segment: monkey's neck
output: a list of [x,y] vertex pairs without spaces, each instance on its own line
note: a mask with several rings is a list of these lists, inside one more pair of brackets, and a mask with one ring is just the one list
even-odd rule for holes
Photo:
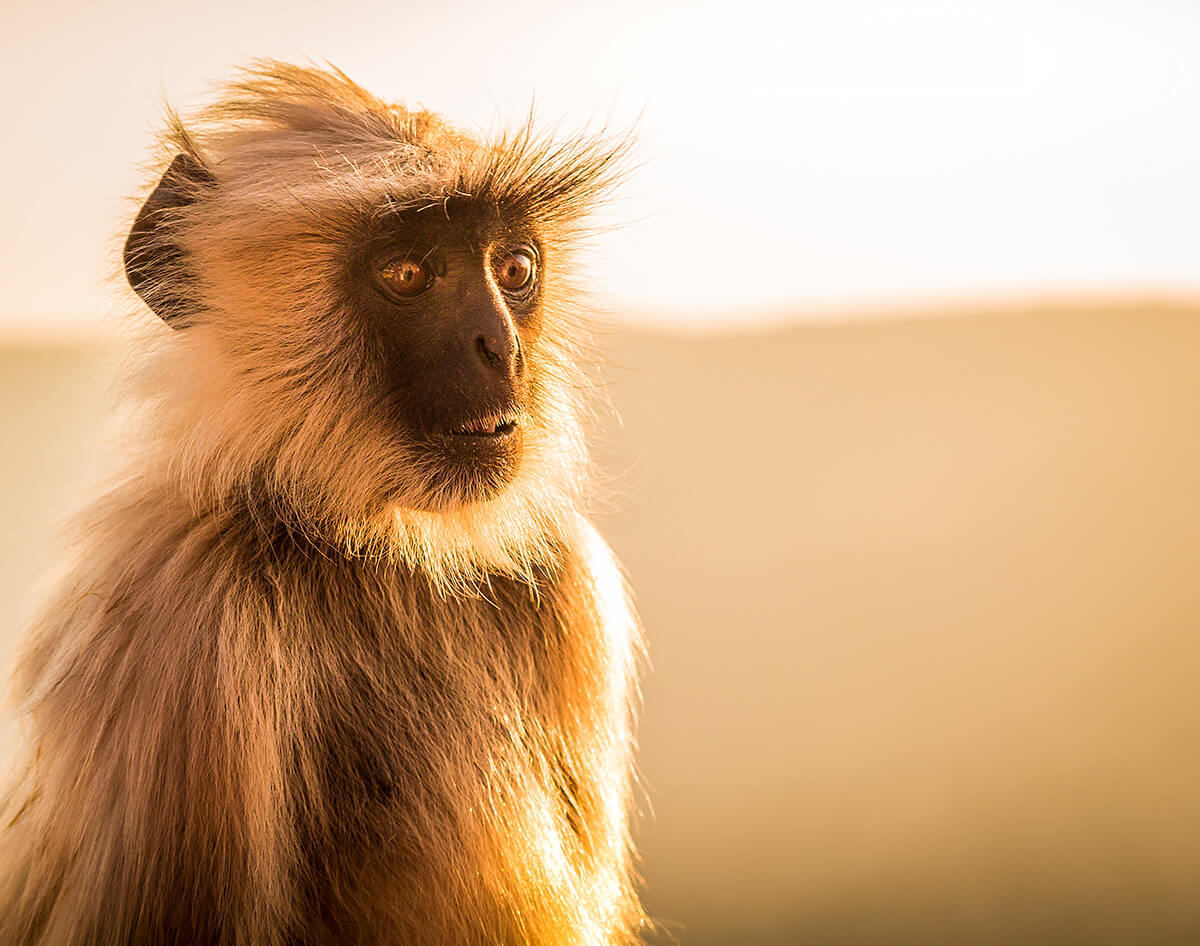
[[388,508],[355,520],[320,518],[305,514],[295,504],[273,494],[269,489],[243,489],[215,500],[162,483],[142,493],[147,507],[159,513],[172,510],[176,528],[217,533],[244,547],[250,554],[277,561],[312,561],[318,579],[322,568],[347,567],[397,580],[427,585],[444,597],[486,597],[497,579],[524,584],[535,597],[569,554],[582,520],[572,509],[557,518],[546,517],[537,523],[538,529],[524,528],[513,542],[500,530],[488,530],[488,515],[479,515],[481,522],[471,522],[471,510],[428,511]]

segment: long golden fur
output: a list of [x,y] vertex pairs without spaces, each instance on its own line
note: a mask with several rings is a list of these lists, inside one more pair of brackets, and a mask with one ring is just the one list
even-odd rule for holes
[[[456,131],[434,115],[379,102],[340,73],[267,62],[247,73],[192,122],[172,121],[166,147],[195,161],[215,183],[203,200],[172,212],[202,314],[180,331],[156,331],[139,383],[143,437],[121,482],[89,511],[73,567],[30,639],[15,681],[31,736],[29,761],[8,797],[0,849],[0,945],[109,946],[132,943],[291,944],[632,944],[643,921],[632,885],[628,831],[633,681],[640,636],[616,562],[583,515],[587,464],[580,423],[586,380],[568,259],[586,210],[615,178],[625,146],[591,138],[556,143],[527,131],[486,142]],[[384,207],[438,214],[459,198],[514,206],[535,224],[548,253],[543,309],[552,326],[535,352],[522,462],[510,485],[483,501],[460,504],[421,471],[422,457],[384,429],[371,401],[372,371],[338,293],[339,248]]]

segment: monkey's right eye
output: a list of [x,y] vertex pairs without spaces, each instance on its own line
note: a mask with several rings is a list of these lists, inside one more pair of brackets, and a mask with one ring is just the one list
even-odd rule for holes
[[412,298],[422,293],[432,284],[434,276],[432,269],[426,261],[400,258],[386,264],[379,269],[378,274],[380,280],[386,289],[396,296],[404,298]]

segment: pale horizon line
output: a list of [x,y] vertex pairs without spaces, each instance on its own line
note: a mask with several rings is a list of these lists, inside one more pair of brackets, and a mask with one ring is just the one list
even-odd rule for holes
[[[700,336],[754,333],[800,326],[820,326],[956,318],[996,317],[1030,311],[1114,311],[1136,309],[1200,311],[1200,289],[1172,289],[1151,287],[1108,290],[1002,290],[976,293],[908,295],[894,301],[882,300],[761,305],[745,309],[707,309],[697,316],[689,316],[685,310],[653,305],[605,305],[597,319],[601,332],[624,331],[667,335]],[[0,345],[51,343],[91,344],[117,340],[145,324],[112,312],[103,314],[44,315],[0,321]]]

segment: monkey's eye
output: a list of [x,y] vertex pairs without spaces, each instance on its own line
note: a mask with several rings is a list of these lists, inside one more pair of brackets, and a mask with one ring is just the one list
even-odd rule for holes
[[521,247],[507,252],[493,262],[493,271],[498,285],[507,292],[518,293],[529,288],[536,277],[536,258],[531,248]]
[[428,263],[422,260],[399,258],[379,268],[378,274],[383,285],[396,296],[410,298],[418,295],[423,292],[432,284],[434,276],[432,269]]

